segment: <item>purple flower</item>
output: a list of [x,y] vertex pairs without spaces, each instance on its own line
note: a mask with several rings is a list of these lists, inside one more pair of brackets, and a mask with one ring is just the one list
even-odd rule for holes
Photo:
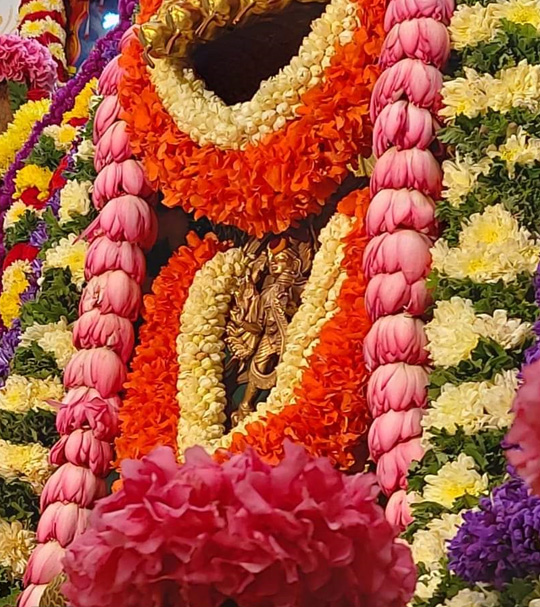
[[9,373],[10,364],[20,340],[21,334],[21,324],[19,319],[16,319],[9,330],[5,331],[0,337],[0,384],[2,386]]
[[31,234],[29,240],[29,244],[38,248],[41,248],[43,244],[47,241],[48,237],[46,222],[40,222],[35,230]]
[[480,500],[480,510],[466,512],[463,517],[465,521],[450,544],[449,557],[449,568],[463,579],[472,583],[489,583],[499,589],[514,578],[523,578],[530,574],[540,575],[540,498],[530,494],[524,482],[518,478],[513,478],[494,490],[492,496]]

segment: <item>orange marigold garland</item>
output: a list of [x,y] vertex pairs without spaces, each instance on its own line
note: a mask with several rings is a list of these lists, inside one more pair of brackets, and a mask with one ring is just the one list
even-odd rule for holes
[[[363,341],[371,325],[365,310],[364,299],[367,282],[362,270],[362,255],[367,242],[364,220],[369,202],[368,190],[359,190],[352,193],[341,202],[339,211],[349,215],[356,215],[357,221],[346,240],[345,257],[342,264],[346,269],[347,275],[337,300],[339,311],[321,330],[319,342],[308,360],[309,364],[295,393],[295,404],[286,406],[278,416],[270,414],[267,419],[247,426],[247,435],[238,432],[233,434],[230,452],[235,453],[244,451],[247,446],[251,446],[268,461],[276,463],[283,457],[283,440],[289,438],[304,445],[312,455],[328,457],[334,464],[347,469],[355,463],[353,451],[367,429],[369,421],[366,399],[366,387],[369,376],[363,360]],[[217,456],[223,459],[226,454],[222,453]]]
[[[258,236],[268,232],[281,232],[296,221],[319,211],[323,203],[348,174],[348,166],[360,155],[369,156],[372,128],[369,118],[369,100],[380,70],[376,67],[383,37],[384,0],[358,0],[358,16],[362,25],[355,31],[351,42],[337,48],[323,80],[304,95],[297,117],[280,130],[267,135],[261,142],[249,144],[244,150],[225,150],[211,144],[199,146],[177,127],[165,109],[151,82],[142,54],[141,44],[134,39],[124,50],[122,60],[126,73],[120,87],[120,98],[129,127],[132,145],[136,153],[141,155],[150,179],[165,195],[164,203],[168,206],[182,205],[186,211],[195,211],[196,217],[206,216],[215,222],[231,224]],[[144,15],[149,12],[149,7],[143,4]],[[157,8],[157,3],[151,2],[152,9]]]
[[178,365],[176,355],[176,340],[179,330],[180,314],[195,274],[199,268],[219,251],[227,247],[212,234],[201,240],[193,232],[187,236],[188,246],[183,246],[173,255],[152,286],[153,293],[145,296],[143,315],[144,323],[140,329],[139,340],[126,385],[127,393],[120,410],[121,433],[116,442],[117,462],[130,458],[140,458],[158,445],[166,445],[176,449],[176,437],[179,414],[176,385],[178,373]]

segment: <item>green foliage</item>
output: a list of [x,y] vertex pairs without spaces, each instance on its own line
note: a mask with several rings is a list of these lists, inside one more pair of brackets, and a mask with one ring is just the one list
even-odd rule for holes
[[537,576],[530,576],[524,579],[515,579],[510,583],[505,585],[504,589],[499,594],[499,607],[529,607],[530,602],[535,599],[540,599],[540,583]]
[[54,412],[42,409],[34,409],[24,413],[16,413],[4,410],[0,410],[0,439],[7,440],[15,444],[34,443],[39,443],[47,447],[52,447],[59,437],[55,427],[55,422],[56,416]]
[[472,382],[489,380],[502,371],[519,368],[522,362],[523,352],[532,342],[525,343],[522,348],[514,350],[506,350],[492,339],[481,337],[468,359],[462,361],[456,366],[446,368],[438,367],[433,370],[430,376],[430,383],[428,389],[428,396],[431,401],[439,397],[443,384],[450,383],[456,385],[463,382]]
[[16,224],[10,227],[5,231],[4,238],[5,247],[9,249],[19,243],[28,243],[28,242],[33,231],[37,228],[40,223],[40,219],[33,209],[27,209],[17,222]]
[[12,579],[10,570],[4,566],[0,566],[0,607],[14,607],[16,604],[16,600],[22,589],[21,581]]
[[9,481],[0,477],[0,517],[9,521],[18,520],[24,524],[28,524],[35,527],[39,519],[39,498],[30,484],[20,480],[16,479]]
[[75,161],[75,165],[73,168],[65,170],[64,175],[68,180],[87,181],[94,181],[97,176],[93,161],[92,159],[82,159],[77,157]]
[[44,221],[46,222],[49,239],[44,244],[40,252],[40,257],[44,258],[46,251],[57,244],[62,238],[66,238],[71,234],[81,234],[97,215],[97,210],[92,206],[87,215],[75,214],[71,220],[61,225],[54,215],[51,209],[47,209],[43,216]]
[[540,63],[540,38],[535,27],[530,24],[514,23],[502,18],[500,27],[493,40],[482,42],[473,47],[467,47],[461,51],[459,64],[461,69],[456,71],[454,78],[463,75],[463,67],[470,67],[481,73],[489,73],[494,74],[499,70],[517,65],[520,61],[525,60],[532,65]]
[[15,113],[22,105],[26,103],[28,90],[26,83],[20,83],[12,81],[8,81],[8,87],[10,106],[13,113]]
[[57,322],[64,316],[69,324],[77,319],[77,310],[80,297],[80,293],[77,287],[72,281],[72,275],[69,268],[52,268],[45,271],[42,276],[41,291],[36,300],[24,303],[21,309],[20,316],[23,330],[34,323],[45,324]]
[[509,283],[499,280],[494,283],[481,283],[475,282],[468,278],[464,279],[454,279],[440,274],[435,270],[428,276],[427,285],[432,293],[433,301],[448,300],[455,296],[472,300],[476,314],[491,314],[498,309],[503,309],[507,311],[509,317],[515,317],[527,322],[534,322],[538,315],[538,307],[534,299],[534,288],[531,275],[524,273],[517,276],[516,280]]
[[431,598],[427,600],[422,600],[415,598],[412,603],[412,607],[439,607],[445,603],[445,601],[452,598],[462,590],[468,587],[466,583],[450,571],[446,561],[443,561],[440,570],[442,577],[437,590]]
[[30,346],[17,348],[14,355],[11,366],[12,372],[19,375],[41,379],[45,379],[52,376],[61,377],[61,372],[57,365],[56,360],[53,354],[44,350],[41,346],[34,342]]
[[46,167],[53,171],[57,169],[61,161],[65,155],[65,151],[57,149],[53,138],[47,135],[42,135],[36,145],[32,150],[29,156],[25,161],[26,164],[35,164],[41,167]]

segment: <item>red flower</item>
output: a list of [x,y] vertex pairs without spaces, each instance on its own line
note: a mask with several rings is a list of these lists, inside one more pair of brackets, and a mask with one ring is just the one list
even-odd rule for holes
[[284,459],[276,468],[261,461],[251,449],[219,466],[199,447],[188,450],[185,465],[177,465],[172,449],[160,447],[141,461],[128,461],[123,464],[124,484],[119,492],[98,502],[88,529],[68,548],[64,565],[70,581],[63,588],[73,607],[160,607],[164,605],[218,607],[229,598],[242,607],[403,607],[411,597],[415,586],[415,570],[408,546],[396,540],[396,533],[377,504],[378,489],[373,475],[346,476],[333,469],[328,459],[311,459],[301,447],[286,443]]
[[42,193],[37,187],[33,186],[24,190],[21,194],[20,198],[25,205],[39,210],[45,207],[47,200],[40,200],[38,196]]
[[3,271],[10,265],[14,262],[18,260],[22,260],[33,261],[36,257],[39,252],[39,248],[23,243],[19,243],[12,248],[7,254],[4,260],[3,265]]
[[64,155],[64,157],[55,171],[50,181],[49,186],[49,198],[55,192],[61,188],[67,183],[67,179],[62,175],[67,168],[68,164],[68,157]]

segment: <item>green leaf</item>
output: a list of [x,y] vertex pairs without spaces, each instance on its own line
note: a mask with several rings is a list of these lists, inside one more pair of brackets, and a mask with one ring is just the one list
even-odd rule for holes
[[41,290],[36,300],[22,304],[20,316],[23,330],[35,323],[44,324],[58,322],[62,317],[66,317],[68,323],[74,322],[78,316],[77,310],[80,297],[80,293],[77,287],[72,281],[72,275],[69,268],[52,268],[45,271],[42,276]]
[[46,251],[56,245],[62,238],[66,238],[71,234],[81,234],[95,218],[97,215],[97,210],[92,206],[86,215],[74,214],[73,218],[68,222],[61,225],[50,209],[44,213],[43,218],[47,225],[47,231],[49,235],[49,239],[43,246],[40,251],[40,258],[44,258]]
[[0,477],[0,517],[9,521],[17,520],[34,527],[37,523],[39,519],[39,498],[30,484],[20,480],[16,479],[9,481]]
[[25,162],[25,164],[35,164],[41,167],[46,167],[55,172],[66,153],[65,150],[58,150],[55,145],[54,139],[47,135],[42,135]]
[[15,113],[23,105],[27,102],[27,97],[28,89],[25,83],[19,83],[12,81],[8,81],[8,87],[10,104],[12,112]]
[[4,410],[0,410],[0,439],[9,441],[16,444],[35,443],[39,443],[47,447],[52,447],[59,437],[55,426],[56,414],[52,411],[41,409],[34,409],[24,413],[16,413]]
[[15,224],[7,229],[4,236],[4,242],[7,249],[9,249],[19,243],[28,243],[32,233],[39,225],[41,220],[34,210],[28,208]]
[[55,357],[52,353],[46,351],[40,346],[34,342],[30,346],[24,347],[18,347],[15,352],[11,365],[12,372],[16,374],[39,379],[45,379],[51,377],[61,377],[61,372],[57,365]]
[[78,157],[77,156],[74,167],[65,171],[64,175],[68,180],[87,181],[95,181],[97,174],[94,165],[93,159],[84,160]]
[[13,580],[12,577],[11,572],[7,567],[0,566],[0,607],[15,607],[17,598],[22,589],[22,584],[20,580]]

